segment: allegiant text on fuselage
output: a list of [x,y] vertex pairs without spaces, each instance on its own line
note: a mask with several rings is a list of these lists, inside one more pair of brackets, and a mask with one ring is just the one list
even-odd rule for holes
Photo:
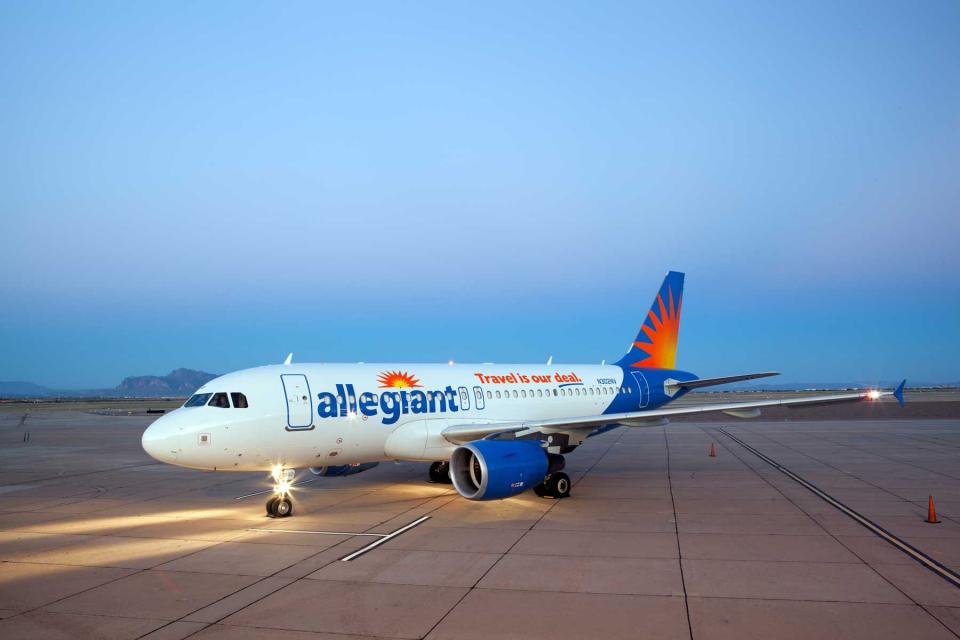
[[381,415],[381,422],[386,425],[395,424],[402,415],[455,412],[461,411],[457,404],[457,392],[448,384],[444,390],[405,389],[397,391],[383,391],[378,395],[368,392],[357,394],[352,384],[336,384],[336,393],[322,392],[317,394],[318,400],[317,413],[319,418],[332,418],[357,416],[370,417]]

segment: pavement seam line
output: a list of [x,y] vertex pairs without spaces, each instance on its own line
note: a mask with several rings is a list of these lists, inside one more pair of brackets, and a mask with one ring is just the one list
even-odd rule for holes
[[[911,500],[904,498],[893,491],[884,487],[880,486],[853,473],[845,470],[819,458],[773,438],[765,434],[757,434],[747,429],[750,434],[761,437],[775,444],[816,462],[876,489],[922,510],[927,509],[925,504],[918,505]],[[944,476],[953,480],[960,480],[953,476],[919,466],[885,457],[862,448],[851,445],[847,445],[824,438],[822,439],[836,446],[845,447],[866,453],[897,464],[915,468],[926,472]],[[956,522],[955,517],[941,515],[946,519]]]
[[678,563],[681,580],[681,585],[683,590],[684,604],[689,636],[693,640],[693,634],[692,623],[690,614],[689,601],[685,581],[682,552],[679,535],[679,526],[674,493],[672,483],[671,457],[668,437],[666,427],[662,427],[663,438],[666,455],[666,465],[667,477],[673,511],[674,525],[678,557]]
[[[561,499],[554,499],[551,504],[530,527],[525,530],[509,548],[502,553],[498,559],[487,568],[456,602],[421,638],[427,638],[466,598],[471,593],[478,588],[477,586],[499,563],[505,557],[523,540],[528,533],[532,531],[555,506],[560,503]],[[578,478],[577,483],[588,475],[622,438],[626,431],[622,431],[618,436]],[[576,484],[571,480],[571,490]]]
[[[351,537],[332,545],[282,568],[269,576],[265,576],[247,586],[182,616],[176,620],[170,622],[162,628],[179,621],[204,609],[220,602],[244,590],[260,583],[269,578],[276,577],[280,573],[288,569],[348,542],[354,537]],[[299,578],[294,578],[289,584],[281,586],[253,601],[228,614],[185,636],[184,640],[209,627],[220,623],[227,618],[240,612],[281,590],[308,578],[304,576]],[[368,530],[381,526],[387,522],[400,517],[412,510],[419,508],[428,503],[439,498],[446,497],[450,494],[444,493],[427,498],[418,504],[410,507],[402,512],[370,526]],[[450,503],[456,496],[431,509],[427,513],[431,513]],[[314,570],[311,574],[339,561],[335,559]],[[335,504],[342,504],[356,498],[349,498]],[[267,628],[286,631],[275,627],[249,627],[253,628]],[[366,493],[356,497],[366,497]],[[231,625],[242,627],[246,625]],[[156,630],[149,632],[154,634]]]
[[[960,638],[960,635],[943,622],[924,605],[918,602],[901,588],[881,573],[870,563],[865,560],[856,551],[846,544],[809,513],[786,494],[781,489],[744,460],[732,449],[725,447],[723,448],[728,451],[743,464],[774,489],[785,499],[799,510],[835,541],[856,557],[877,576],[913,603],[917,607],[924,612],[955,637]],[[719,426],[717,430],[729,437],[734,437]],[[737,443],[749,451],[741,441]],[[706,433],[704,427],[698,427],[702,430]]]
[[832,496],[818,487],[766,455],[721,428],[719,431],[739,444],[745,449],[810,491],[904,553],[954,586],[960,588],[960,574],[921,551]]

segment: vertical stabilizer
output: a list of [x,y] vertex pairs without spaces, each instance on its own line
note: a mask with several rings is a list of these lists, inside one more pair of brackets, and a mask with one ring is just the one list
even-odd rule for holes
[[675,369],[677,344],[679,331],[684,279],[684,273],[671,271],[666,275],[636,338],[627,354],[617,362],[617,365],[644,368]]

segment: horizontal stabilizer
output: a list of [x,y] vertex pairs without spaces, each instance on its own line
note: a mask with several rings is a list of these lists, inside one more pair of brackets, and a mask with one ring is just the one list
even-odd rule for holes
[[761,372],[759,373],[744,374],[731,376],[699,379],[687,381],[668,381],[666,386],[675,388],[694,389],[704,387],[724,384],[741,381],[762,378],[779,375],[779,372]]
[[906,380],[902,380],[893,393],[893,397],[894,396],[898,402],[900,407],[904,407],[904,398],[903,394]]

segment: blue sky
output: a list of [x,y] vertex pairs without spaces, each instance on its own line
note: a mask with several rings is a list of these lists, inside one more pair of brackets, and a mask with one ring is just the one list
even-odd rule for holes
[[179,365],[219,372],[280,360],[291,350],[298,360],[523,361],[596,362],[622,355],[668,268],[688,273],[677,365],[707,376],[776,368],[790,381],[960,380],[960,5],[953,3],[657,3],[351,3],[37,3],[4,3],[0,13],[0,378],[76,388],[114,385],[125,375],[166,372]]

